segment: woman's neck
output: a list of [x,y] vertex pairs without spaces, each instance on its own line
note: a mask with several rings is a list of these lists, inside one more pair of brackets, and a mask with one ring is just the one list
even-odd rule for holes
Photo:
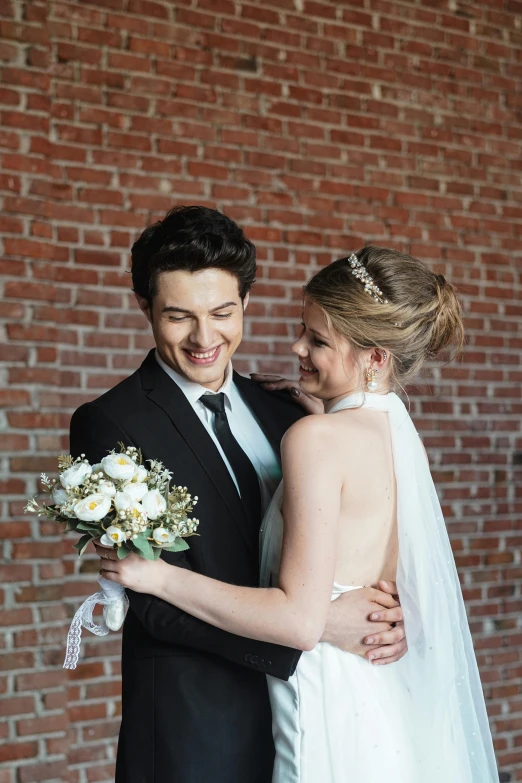
[[350,396],[355,395],[361,395],[361,397],[366,394],[372,394],[385,395],[389,393],[389,389],[384,389],[374,392],[370,392],[364,389],[357,389],[353,390],[348,390],[332,398],[324,400],[325,413],[328,413],[336,404]]

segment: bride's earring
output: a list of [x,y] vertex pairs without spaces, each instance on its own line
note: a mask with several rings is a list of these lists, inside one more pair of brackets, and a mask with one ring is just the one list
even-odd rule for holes
[[366,374],[367,386],[370,391],[375,391],[378,387],[376,379],[377,374],[377,370],[371,367],[367,369]]

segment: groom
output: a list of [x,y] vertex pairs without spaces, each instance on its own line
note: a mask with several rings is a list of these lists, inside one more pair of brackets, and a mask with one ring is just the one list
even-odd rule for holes
[[[156,345],[133,375],[93,402],[78,408],[71,421],[71,453],[97,462],[120,442],[141,448],[144,460],[160,459],[173,474],[173,480],[198,496],[199,537],[191,538],[188,552],[162,554],[169,563],[232,583],[250,586],[258,585],[258,537],[260,520],[280,479],[279,445],[284,432],[304,413],[286,392],[270,393],[233,371],[230,362],[242,339],[244,312],[256,272],[255,249],[234,222],[215,210],[197,206],[174,208],[162,221],[147,228],[132,248],[132,280],[138,303],[151,325]],[[271,718],[265,674],[287,680],[298,664],[300,651],[239,637],[213,627],[154,597],[129,591],[130,608],[123,628],[122,667],[123,710],[117,757],[116,783],[270,783],[274,752],[271,731]],[[382,609],[393,604],[388,595],[369,588],[347,593],[332,605],[323,640],[355,653],[364,654],[363,638],[371,633],[377,644],[391,644],[375,653],[394,661],[404,650],[403,630],[389,625],[400,618],[400,609]],[[385,622],[373,623],[366,618],[379,609]]]

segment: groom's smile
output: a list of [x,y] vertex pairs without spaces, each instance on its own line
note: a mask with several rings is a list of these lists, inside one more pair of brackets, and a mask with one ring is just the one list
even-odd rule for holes
[[205,352],[198,352],[187,349],[184,349],[190,362],[198,366],[206,366],[214,364],[217,360],[221,349],[221,345],[217,346],[217,347]]
[[243,314],[248,298],[241,300],[237,277],[221,269],[209,268],[195,272],[190,272],[183,270],[165,271],[158,276],[156,293],[153,299],[151,312],[146,301],[138,297],[140,306],[150,321],[160,356],[171,368],[189,380],[216,391],[222,386],[230,360],[240,344],[243,333]]

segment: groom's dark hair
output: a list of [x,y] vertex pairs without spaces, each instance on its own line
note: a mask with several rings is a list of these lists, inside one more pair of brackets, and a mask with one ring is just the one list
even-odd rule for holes
[[216,267],[233,275],[238,279],[239,291],[242,300],[246,296],[255,280],[256,270],[256,247],[247,239],[239,226],[230,218],[216,210],[201,206],[177,206],[170,210],[162,220],[146,228],[132,247],[132,278],[134,292],[148,301],[150,308],[157,289],[158,275],[163,272],[180,270],[193,272]]

